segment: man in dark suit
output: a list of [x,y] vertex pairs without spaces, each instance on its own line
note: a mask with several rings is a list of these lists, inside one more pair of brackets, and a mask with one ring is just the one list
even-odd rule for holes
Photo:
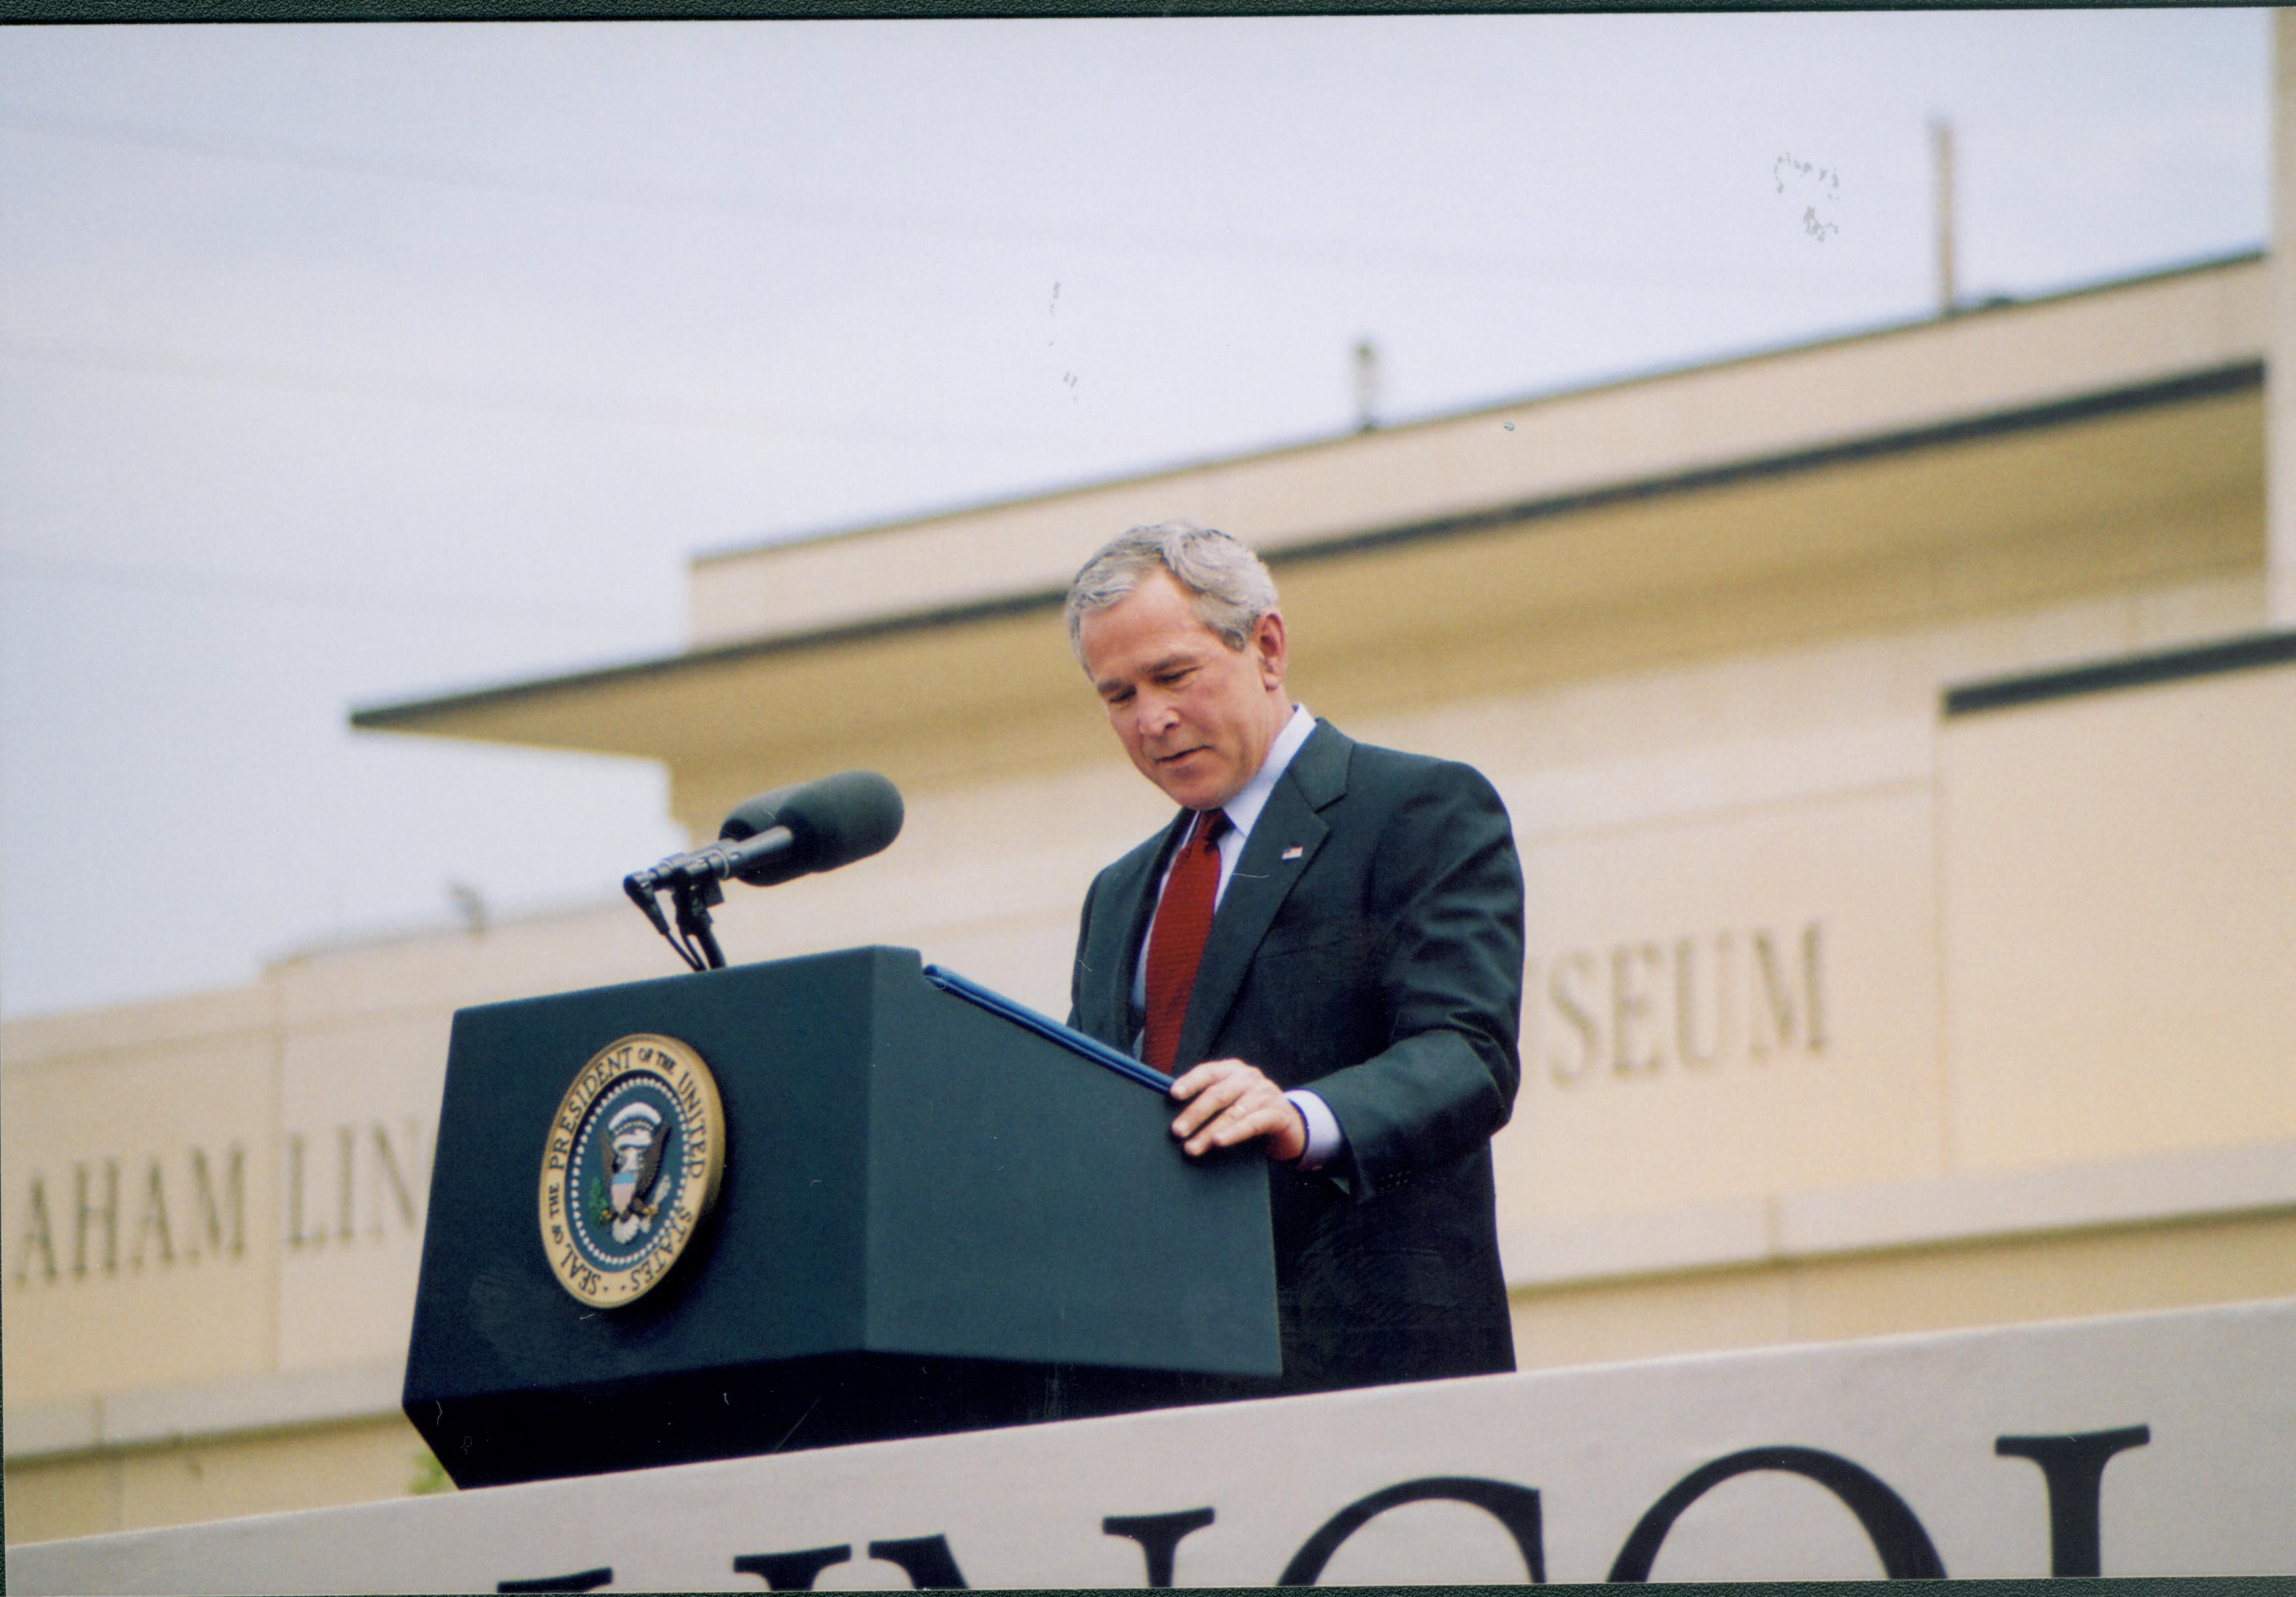
[[1265,566],[1237,539],[1182,522],[1129,531],[1092,557],[1070,589],[1070,642],[1135,766],[1182,808],[1171,824],[1100,874],[1086,894],[1072,981],[1071,1025],[1174,1074],[1175,1132],[1192,1157],[1259,1140],[1268,1157],[1285,1371],[1282,1389],[1297,1391],[1513,1370],[1512,1335],[1496,1247],[1490,1137],[1507,1119],[1516,1090],[1523,946],[1521,878],[1505,811],[1488,782],[1469,767],[1356,743],[1292,703],[1284,687],[1287,635]]

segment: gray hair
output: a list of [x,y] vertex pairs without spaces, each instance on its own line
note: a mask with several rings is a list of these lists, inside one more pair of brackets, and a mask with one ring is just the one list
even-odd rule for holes
[[1114,605],[1132,591],[1142,576],[1159,568],[1168,572],[1192,598],[1198,618],[1232,650],[1243,650],[1259,619],[1277,608],[1277,593],[1266,564],[1247,545],[1232,536],[1182,519],[1132,528],[1107,542],[1086,562],[1070,585],[1063,612],[1071,647],[1082,663],[1081,627],[1086,615]]

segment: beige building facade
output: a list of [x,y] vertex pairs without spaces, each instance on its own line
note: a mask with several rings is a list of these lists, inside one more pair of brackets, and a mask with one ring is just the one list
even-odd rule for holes
[[[676,816],[699,837],[750,792],[862,765],[892,777],[910,811],[894,847],[844,871],[728,900],[719,934],[736,961],[865,943],[901,943],[1057,1014],[1085,885],[1168,812],[1124,761],[1066,650],[1056,597],[1081,557],[1122,526],[1182,514],[1248,537],[1272,560],[1295,640],[1294,695],[1357,737],[1472,761],[1493,778],[1513,812],[1529,892],[1521,1097],[1497,1145],[1505,1258],[1524,1368],[2296,1296],[2296,631],[2285,485],[2296,248],[1275,452],[694,561],[690,648],[673,658],[358,713],[372,729],[632,754],[667,765]],[[586,910],[308,954],[227,992],[11,1025],[0,1050],[7,1539],[19,1542],[434,1490],[439,1470],[396,1408],[449,1024],[457,1006],[674,972],[675,959],[624,901]]]

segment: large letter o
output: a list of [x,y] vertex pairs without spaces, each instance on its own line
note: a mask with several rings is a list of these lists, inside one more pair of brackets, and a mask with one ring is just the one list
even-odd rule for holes
[[1480,1478],[1425,1478],[1396,1486],[1365,1496],[1340,1511],[1308,1538],[1281,1573],[1278,1585],[1314,1585],[1330,1558],[1348,1537],[1374,1518],[1391,1508],[1423,1501],[1455,1501],[1481,1509],[1496,1519],[1513,1538],[1533,1583],[1544,1583],[1545,1570],[1538,1491],[1506,1482]]
[[1768,1470],[1799,1474],[1827,1488],[1856,1515],[1881,1558],[1886,1577],[1893,1579],[1943,1579],[1947,1575],[1935,1548],[1909,1506],[1882,1480],[1850,1461],[1820,1450],[1787,1446],[1753,1448],[1717,1460],[1691,1473],[1652,1504],[1630,1533],[1606,1579],[1611,1582],[1646,1582],[1660,1548],[1675,1521],[1698,1498],[1718,1483],[1741,1474]]

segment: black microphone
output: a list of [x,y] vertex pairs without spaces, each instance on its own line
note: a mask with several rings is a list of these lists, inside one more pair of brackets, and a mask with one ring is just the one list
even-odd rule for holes
[[805,874],[837,868],[882,851],[898,836],[906,815],[898,791],[887,778],[873,771],[853,770],[757,795],[736,807],[721,826],[720,843],[700,852],[715,856],[723,852],[726,868],[713,873],[759,886],[774,885]]
[[626,880],[625,888],[635,896],[676,884],[735,879],[758,886],[774,885],[803,875],[836,868],[883,850],[898,836],[904,819],[903,802],[892,783],[875,772],[855,770],[758,794],[735,808],[723,824],[718,843],[668,858]]

